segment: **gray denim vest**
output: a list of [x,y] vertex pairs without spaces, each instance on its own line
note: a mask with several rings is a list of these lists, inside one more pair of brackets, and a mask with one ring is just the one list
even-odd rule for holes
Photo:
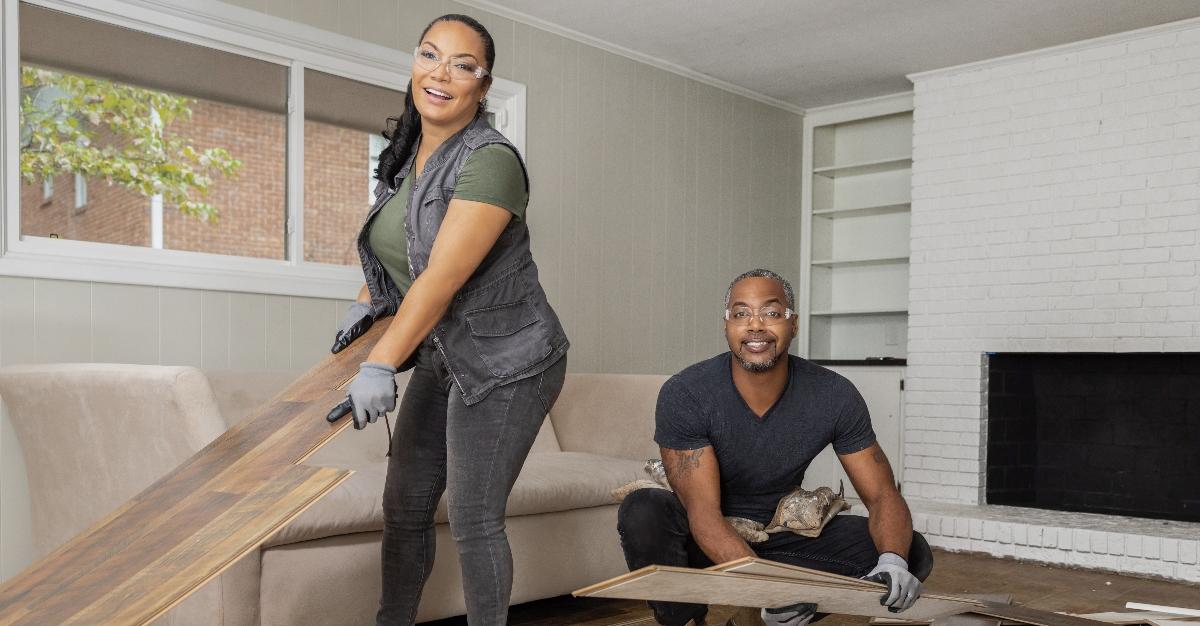
[[[570,343],[538,280],[538,271],[531,254],[526,221],[512,219],[468,281],[457,291],[446,313],[429,335],[443,358],[467,405],[476,404],[496,387],[541,373],[565,354]],[[414,280],[426,269],[433,244],[447,210],[459,174],[469,155],[482,146],[499,143],[507,146],[520,156],[514,145],[480,118],[444,142],[429,158],[420,177],[413,183],[405,220],[410,272]],[[368,230],[365,224],[357,243],[376,318],[396,313],[402,296],[368,245]],[[414,164],[411,156],[389,188],[381,181],[376,189],[377,200],[367,218],[366,225],[392,196]]]

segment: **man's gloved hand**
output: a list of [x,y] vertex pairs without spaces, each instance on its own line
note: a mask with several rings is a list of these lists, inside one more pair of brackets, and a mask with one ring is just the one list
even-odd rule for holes
[[360,364],[359,374],[350,384],[347,390],[347,396],[352,404],[354,427],[359,430],[364,429],[367,423],[374,423],[381,416],[396,408],[397,386],[395,381],[396,369],[390,365],[368,362]]
[[339,326],[331,352],[338,353],[370,328],[374,321],[371,303],[355,301],[348,309]]
[[888,584],[888,593],[880,597],[880,604],[889,607],[889,612],[899,612],[910,608],[919,597],[922,591],[922,583],[909,572],[907,562],[897,554],[886,552],[880,555],[876,567],[863,579]]
[[817,604],[809,603],[799,603],[773,609],[762,609],[759,615],[766,626],[804,626],[810,622],[815,614]]

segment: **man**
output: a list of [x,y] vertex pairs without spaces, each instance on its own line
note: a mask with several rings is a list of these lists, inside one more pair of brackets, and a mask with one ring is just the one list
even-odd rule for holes
[[[659,445],[667,477],[674,491],[642,489],[628,495],[619,510],[618,529],[630,570],[651,564],[702,567],[750,556],[885,582],[889,589],[880,601],[896,612],[915,603],[933,560],[924,538],[913,532],[909,508],[897,489],[889,462],[875,439],[865,403],[853,384],[839,374],[787,353],[798,326],[791,285],[776,273],[758,268],[734,278],[726,294],[725,332],[730,351],[689,367],[664,383],[657,402],[655,440]],[[815,539],[788,532],[773,533],[767,541],[748,545],[723,518],[728,515],[768,523],[780,498],[799,485],[812,458],[831,443],[870,516],[836,515]],[[707,606],[681,603],[650,602],[658,622],[668,626],[703,625]],[[782,609],[762,611],[763,621],[769,625],[802,626],[813,618],[815,606],[802,602]]]

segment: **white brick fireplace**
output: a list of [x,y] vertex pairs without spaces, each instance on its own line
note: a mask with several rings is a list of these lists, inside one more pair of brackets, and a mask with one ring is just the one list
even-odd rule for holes
[[914,502],[915,523],[935,545],[1057,563],[1078,564],[1200,582],[1197,554],[1200,524],[985,506],[986,380],[983,355],[988,352],[1200,352],[1200,19],[1045,50],[911,76],[915,89],[909,331],[903,492]]

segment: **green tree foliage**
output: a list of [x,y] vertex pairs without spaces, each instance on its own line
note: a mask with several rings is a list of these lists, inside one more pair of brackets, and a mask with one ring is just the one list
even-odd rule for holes
[[235,176],[243,164],[222,148],[196,149],[188,139],[170,131],[174,121],[186,122],[192,116],[188,98],[93,78],[24,66],[21,77],[21,142],[20,169],[23,180],[29,182],[76,173],[118,184],[148,197],[161,194],[165,204],[177,206],[181,212],[211,222],[217,219],[218,209],[204,200],[216,176]]

